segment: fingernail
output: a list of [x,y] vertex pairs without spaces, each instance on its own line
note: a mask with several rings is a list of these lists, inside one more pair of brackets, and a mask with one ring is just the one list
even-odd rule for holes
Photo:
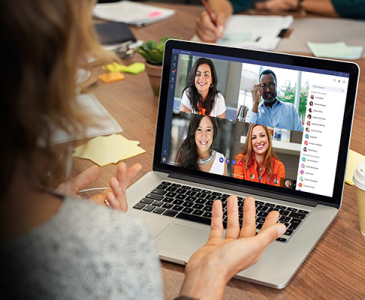
[[278,235],[279,237],[283,235],[286,231],[286,229],[285,225],[281,224],[280,223],[278,227],[277,225],[277,229]]
[[117,179],[114,179],[116,185],[119,186],[119,183]]
[[110,193],[110,197],[113,199],[115,199],[115,197],[113,193]]

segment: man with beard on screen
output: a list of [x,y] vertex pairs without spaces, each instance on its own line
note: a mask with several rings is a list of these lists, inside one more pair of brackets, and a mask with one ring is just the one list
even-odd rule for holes
[[[298,113],[294,105],[290,103],[282,102],[277,99],[277,79],[275,74],[272,70],[266,69],[260,75],[260,83],[254,86],[252,93],[254,103],[251,111],[249,112],[245,122],[280,128],[298,131],[303,131],[303,125],[298,115]],[[263,98],[264,102],[260,105],[261,96]]]

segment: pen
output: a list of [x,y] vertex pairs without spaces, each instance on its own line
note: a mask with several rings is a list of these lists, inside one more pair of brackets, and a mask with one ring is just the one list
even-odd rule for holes
[[204,5],[207,12],[212,22],[215,26],[216,27],[217,27],[217,23],[214,17],[213,16],[209,6],[207,2],[205,1],[207,0],[202,0],[203,5]]

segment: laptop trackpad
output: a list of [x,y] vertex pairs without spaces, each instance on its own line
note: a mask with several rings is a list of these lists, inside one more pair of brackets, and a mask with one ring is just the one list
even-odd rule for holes
[[155,238],[155,241],[159,250],[166,251],[190,257],[193,253],[204,245],[207,241],[209,237],[210,231],[205,231],[180,225],[170,224]]

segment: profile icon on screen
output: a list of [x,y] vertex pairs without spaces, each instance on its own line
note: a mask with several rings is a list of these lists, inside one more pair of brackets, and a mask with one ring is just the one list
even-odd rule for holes
[[305,152],[307,152],[307,147],[304,147],[303,150]]
[[303,142],[305,143],[303,144],[308,145],[308,141],[307,140]]
[[306,134],[305,137],[307,140],[309,138],[309,134]]
[[306,129],[306,132],[310,132],[310,130],[308,126]]
[[314,95],[313,94],[309,97],[312,99],[314,99]]
[[309,108],[308,112],[309,111],[311,114],[312,112],[312,108]]
[[287,181],[286,179],[284,184],[286,188],[291,188],[292,187],[292,183],[291,180],[287,179]]
[[311,122],[309,121],[307,121],[307,126],[310,126],[311,124]]
[[311,114],[308,114],[307,118],[310,119],[311,119],[312,115],[311,117]]
[[313,106],[314,103],[312,102],[314,101],[310,101],[309,105],[310,103],[310,106]]

